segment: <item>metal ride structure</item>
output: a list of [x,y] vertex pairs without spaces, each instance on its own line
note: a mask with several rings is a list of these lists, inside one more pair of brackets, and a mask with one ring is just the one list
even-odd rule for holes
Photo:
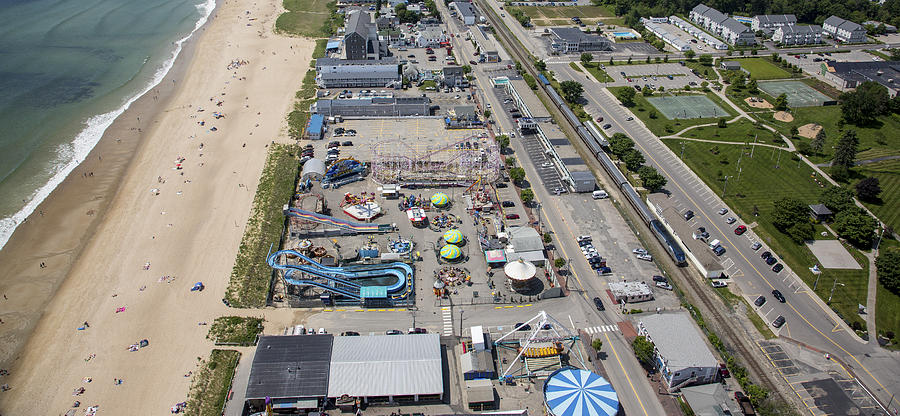
[[[587,368],[584,360],[576,343],[579,339],[578,335],[544,311],[540,311],[536,316],[517,326],[494,342],[496,348],[517,349],[518,353],[501,375],[499,379],[521,378],[530,377],[535,375],[528,366],[526,353],[530,347],[548,343],[560,344],[570,356],[574,356],[582,368]],[[524,331],[519,330],[531,324],[531,329],[524,338],[520,336]],[[564,351],[560,350],[560,356]],[[518,364],[519,368],[514,368]]]
[[408,186],[432,187],[437,186],[469,186],[481,179],[482,183],[492,183],[499,179],[502,160],[499,147],[493,139],[483,133],[465,138],[446,145],[425,144],[420,141],[414,144],[405,143],[394,140],[377,142],[373,146],[372,171],[375,182],[382,184],[397,184]]

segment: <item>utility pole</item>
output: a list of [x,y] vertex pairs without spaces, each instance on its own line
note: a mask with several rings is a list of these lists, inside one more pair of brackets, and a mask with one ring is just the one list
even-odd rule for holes
[[727,185],[729,177],[730,176],[725,176],[725,182],[723,188],[723,192],[722,196],[723,198],[726,196],[727,192]]
[[[836,280],[837,275],[835,275],[834,283],[833,284],[830,295],[827,302],[825,303],[830,304],[830,302],[831,302],[836,285],[838,283]],[[842,283],[841,283],[842,287],[846,285]]]
[[683,140],[681,143],[681,158],[683,161],[683,156],[685,149],[685,143]]
[[462,336],[463,326],[463,316],[464,310],[461,309],[460,312],[460,326],[459,333],[460,337]]
[[778,153],[778,157],[777,159],[775,168],[778,169],[780,166],[780,158],[783,152],[779,149]]
[[754,138],[754,144],[751,150],[751,154],[750,157],[753,158],[753,156],[756,146],[758,135],[757,133]]

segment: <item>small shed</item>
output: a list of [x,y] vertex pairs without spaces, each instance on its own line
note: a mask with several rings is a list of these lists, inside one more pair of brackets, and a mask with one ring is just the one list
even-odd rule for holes
[[574,183],[575,192],[580,193],[592,192],[596,187],[596,179],[591,171],[571,171],[570,174]]
[[326,170],[324,162],[320,159],[316,158],[308,159],[304,164],[301,174],[301,181],[305,181],[309,180],[314,181],[318,181],[322,180],[325,174]]
[[494,389],[491,381],[483,379],[466,381],[466,387],[467,403],[470,409],[478,411],[496,408],[496,402],[494,396]]
[[322,140],[324,133],[324,115],[320,114],[313,114],[310,118],[307,126],[306,133],[308,139],[313,140]]
[[483,350],[479,351],[473,350],[460,355],[460,366],[465,380],[486,379],[491,379],[496,377],[496,373],[492,354],[490,350]]
[[809,205],[810,215],[812,219],[818,222],[822,222],[831,220],[834,214],[834,213],[823,204],[816,204],[812,205]]
[[734,61],[723,60],[721,64],[721,68],[725,70],[732,71],[740,71],[742,68],[740,62]]

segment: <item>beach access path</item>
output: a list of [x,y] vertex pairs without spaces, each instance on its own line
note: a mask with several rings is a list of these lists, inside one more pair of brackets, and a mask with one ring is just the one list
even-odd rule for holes
[[[213,344],[204,338],[209,327],[198,324],[232,312],[221,303],[270,142],[288,141],[286,120],[315,46],[310,40],[273,35],[274,20],[281,11],[280,2],[256,2],[252,0],[229,0],[220,2],[198,39],[184,79],[173,80],[178,86],[158,118],[141,122],[147,135],[127,171],[109,209],[51,302],[6,380],[12,389],[0,394],[0,414],[62,414],[77,399],[83,407],[99,405],[101,414],[167,414],[171,405],[185,400],[191,378],[184,375],[196,369],[197,357],[207,357]],[[150,345],[135,352],[126,351],[128,346],[145,338]],[[201,280],[207,288],[201,292],[190,292],[191,285]],[[72,397],[73,389],[85,387],[83,395]],[[78,330],[86,320],[91,326]]]

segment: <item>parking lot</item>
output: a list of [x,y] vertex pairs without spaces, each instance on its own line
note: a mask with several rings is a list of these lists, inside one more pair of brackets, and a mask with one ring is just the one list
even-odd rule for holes
[[604,84],[608,86],[643,85],[647,84],[654,88],[663,87],[667,90],[684,88],[692,82],[697,86],[704,80],[691,72],[690,68],[676,63],[652,63],[650,64],[608,66],[604,64],[601,68],[615,81]]

